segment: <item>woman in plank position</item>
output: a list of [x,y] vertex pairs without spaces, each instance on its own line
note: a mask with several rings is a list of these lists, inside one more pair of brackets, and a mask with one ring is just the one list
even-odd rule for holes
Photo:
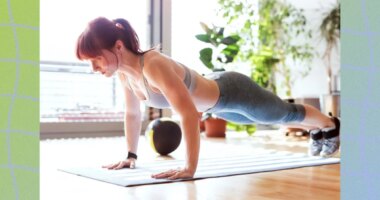
[[79,60],[86,60],[90,62],[94,71],[102,74],[107,77],[117,74],[123,85],[126,106],[125,115],[125,133],[128,150],[128,155],[126,159],[104,167],[109,169],[134,168],[137,157],[137,149],[138,141],[141,130],[141,124],[140,101],[149,106],[159,108],[173,108],[180,116],[180,123],[186,146],[186,164],[183,168],[170,170],[152,175],[153,178],[159,178],[176,179],[193,177],[196,171],[198,162],[200,142],[199,125],[199,112],[207,112],[229,121],[245,124],[259,123],[266,124],[281,124],[286,126],[300,128],[309,131],[311,135],[309,153],[314,156],[318,155],[329,157],[335,154],[339,149],[339,137],[340,121],[335,117],[328,117],[312,106],[307,105],[287,103],[272,93],[260,87],[248,77],[242,74],[234,72],[213,72],[207,78],[198,74],[193,70],[163,54],[153,49],[145,51],[140,49],[138,36],[127,20],[123,19],[110,20],[100,17],[91,21],[78,39],[76,53]]

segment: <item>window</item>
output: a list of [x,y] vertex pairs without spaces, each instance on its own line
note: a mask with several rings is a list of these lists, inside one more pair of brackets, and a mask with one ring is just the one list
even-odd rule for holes
[[41,83],[41,102],[40,106],[41,114],[41,119],[43,122],[64,121],[108,120],[115,121],[121,121],[123,118],[123,92],[119,82],[116,77],[109,78],[105,78],[101,75],[90,72],[90,67],[86,64],[82,64],[58,62],[52,62],[42,61],[40,77]]
[[[112,19],[119,18],[124,18],[128,20],[135,29],[139,37],[142,49],[148,48],[148,14],[147,1],[119,0],[96,1],[90,0],[40,0],[40,57],[41,61],[40,84],[40,92],[41,102],[40,106],[41,122],[74,121],[86,121],[90,120],[103,121],[122,121],[124,106],[122,89],[119,82],[116,77],[106,78],[100,75],[92,73],[88,63],[80,62],[75,56],[75,47],[76,39],[83,30],[89,21],[97,17],[102,16]],[[146,108],[142,106],[142,110]]]

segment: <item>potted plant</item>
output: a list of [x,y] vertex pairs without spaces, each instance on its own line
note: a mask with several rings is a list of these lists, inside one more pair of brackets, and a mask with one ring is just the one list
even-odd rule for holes
[[[224,27],[214,26],[210,27],[201,21],[202,30],[203,28],[204,33],[195,36],[197,39],[210,45],[211,46],[201,49],[199,53],[199,57],[202,63],[208,68],[214,72],[217,71],[224,71],[224,65],[233,61],[239,52],[240,48],[236,43],[240,40],[240,36],[236,34],[225,36],[225,31]],[[200,123],[202,129],[202,122],[204,122],[204,128],[206,136],[211,137],[225,137],[226,127],[227,122],[223,119],[217,118],[209,113],[203,113],[202,119]]]
[[[326,43],[326,48],[322,57],[324,59],[326,66],[326,71],[328,79],[328,93],[320,96],[320,100],[321,110],[326,114],[331,114],[335,116],[340,116],[340,103],[339,105],[340,98],[340,94],[338,90],[338,73],[333,73],[333,66],[332,62],[333,56],[333,50],[335,49],[339,51],[340,32],[340,4],[338,1],[327,13],[322,19],[319,29],[321,33],[321,37]],[[340,56],[338,51],[337,56]],[[338,72],[340,70],[335,70]]]

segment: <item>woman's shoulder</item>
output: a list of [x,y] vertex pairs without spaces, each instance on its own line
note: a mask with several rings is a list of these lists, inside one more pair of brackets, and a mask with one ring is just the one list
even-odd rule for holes
[[165,66],[169,64],[172,60],[171,58],[166,55],[162,53],[157,50],[150,50],[144,54],[144,66],[149,68],[159,66]]
[[164,56],[166,56],[160,52],[160,51],[156,49],[152,49],[150,50],[145,52],[144,55],[144,60],[149,61],[153,59],[154,60],[158,59]]
[[150,51],[145,55],[144,56],[144,65],[143,72],[144,76],[148,78],[149,79],[158,79],[169,76],[169,74],[176,73],[177,73],[178,69],[177,71],[178,64],[168,56],[158,51]]

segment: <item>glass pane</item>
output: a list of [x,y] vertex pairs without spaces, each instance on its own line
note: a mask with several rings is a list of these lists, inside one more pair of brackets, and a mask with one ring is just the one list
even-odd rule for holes
[[124,107],[123,98],[123,92],[120,84],[116,77],[106,78],[99,74],[94,74],[88,71],[89,66],[65,66],[54,64],[41,63],[40,82],[41,91],[40,92],[41,102],[40,106],[41,114],[41,121],[55,121],[92,120],[122,120]]

